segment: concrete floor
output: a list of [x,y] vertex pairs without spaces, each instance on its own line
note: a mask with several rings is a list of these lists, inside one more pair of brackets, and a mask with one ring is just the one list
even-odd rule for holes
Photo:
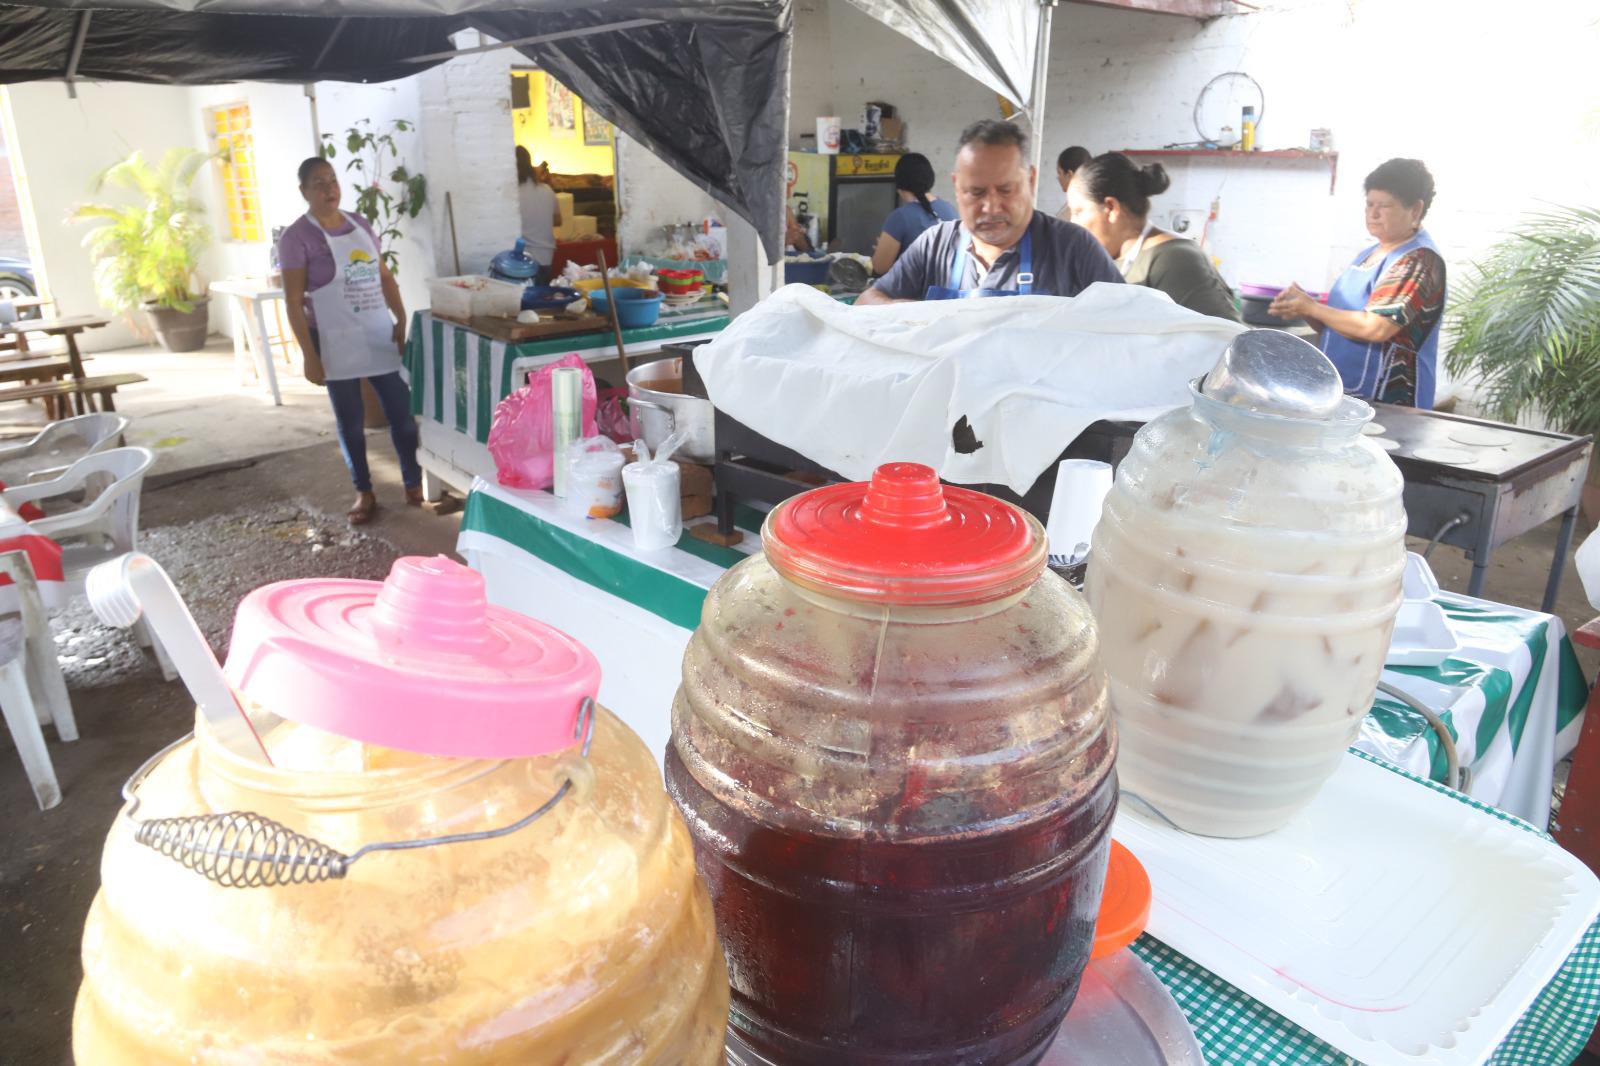
[[[280,376],[286,405],[274,408],[263,390],[238,386],[229,347],[215,344],[204,353],[173,355],[147,350],[99,355],[92,365],[96,373],[137,371],[152,379],[119,395],[119,407],[135,419],[130,442],[154,448],[159,457],[143,497],[144,546],[170,569],[215,648],[224,650],[233,605],[245,591],[271,580],[310,576],[380,577],[397,554],[451,552],[459,522],[402,506],[398,473],[384,433],[369,433],[369,450],[383,510],[366,530],[352,534],[342,519],[352,493],[335,442],[324,392],[285,370]],[[167,684],[125,635],[101,627],[80,607],[57,620],[56,628],[82,739],[62,744],[46,731],[65,799],[54,811],[38,812],[7,737],[0,745],[0,1062],[44,1066],[69,1063],[72,1004],[81,975],[78,954],[83,920],[98,883],[98,859],[105,834],[120,806],[119,791],[126,777],[151,753],[189,728],[193,708],[179,684]],[[1553,523],[1496,553],[1485,592],[1492,599],[1537,608],[1557,528]],[[1593,616],[1570,565],[1557,610],[1571,628]],[[1464,589],[1471,565],[1452,549],[1440,549],[1432,562],[1446,588]],[[7,412],[11,432],[42,423],[42,412]]]

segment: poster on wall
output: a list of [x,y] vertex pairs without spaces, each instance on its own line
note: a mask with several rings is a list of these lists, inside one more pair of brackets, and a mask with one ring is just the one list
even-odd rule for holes
[[569,89],[550,75],[546,73],[546,104],[547,120],[550,134],[555,137],[572,137],[576,131],[575,98]]
[[610,144],[612,139],[612,133],[611,124],[591,108],[588,104],[584,103],[582,108],[583,116],[583,143],[587,146],[602,146]]

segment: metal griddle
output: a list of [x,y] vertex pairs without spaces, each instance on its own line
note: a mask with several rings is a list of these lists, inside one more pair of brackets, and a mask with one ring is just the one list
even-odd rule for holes
[[[1467,594],[1480,596],[1493,550],[1556,517],[1562,520],[1541,609],[1553,609],[1575,527],[1579,500],[1592,449],[1593,438],[1529,429],[1463,416],[1374,403],[1375,417],[1369,436],[1393,458],[1405,479],[1404,499],[1410,535],[1462,549],[1474,564]],[[715,411],[715,506],[720,532],[731,532],[737,502],[775,504],[824,482],[844,479],[719,411]],[[1142,423],[1100,421],[1092,424],[1063,451],[1061,458],[1087,458],[1119,465]],[[1019,495],[1000,485],[968,486],[1021,506],[1044,523],[1053,496],[1056,466],[1053,462],[1028,491]],[[706,398],[705,386],[693,366],[693,348],[687,345],[663,350],[684,357],[684,392]]]
[[1404,475],[1409,534],[1462,549],[1474,563],[1467,594],[1480,595],[1490,558],[1496,548],[1560,515],[1562,520],[1541,608],[1547,613],[1553,609],[1574,531],[1582,486],[1590,459],[1593,438],[1530,429],[1461,416],[1376,403],[1372,439],[1386,449]]

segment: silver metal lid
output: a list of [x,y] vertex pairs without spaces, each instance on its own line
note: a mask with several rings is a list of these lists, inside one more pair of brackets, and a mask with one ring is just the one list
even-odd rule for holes
[[1337,369],[1317,347],[1284,331],[1269,329],[1249,330],[1235,337],[1207,375],[1199,391],[1214,400],[1258,412],[1292,417],[1326,419],[1338,410],[1343,399],[1343,385]]

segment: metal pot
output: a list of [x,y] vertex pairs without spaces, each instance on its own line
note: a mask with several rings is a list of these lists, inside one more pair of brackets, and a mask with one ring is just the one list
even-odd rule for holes
[[683,371],[681,358],[666,358],[634,367],[626,376],[633,431],[636,437],[642,437],[653,453],[676,430],[686,430],[688,439],[674,455],[689,462],[711,464],[715,460],[713,406],[708,400],[682,394]]

